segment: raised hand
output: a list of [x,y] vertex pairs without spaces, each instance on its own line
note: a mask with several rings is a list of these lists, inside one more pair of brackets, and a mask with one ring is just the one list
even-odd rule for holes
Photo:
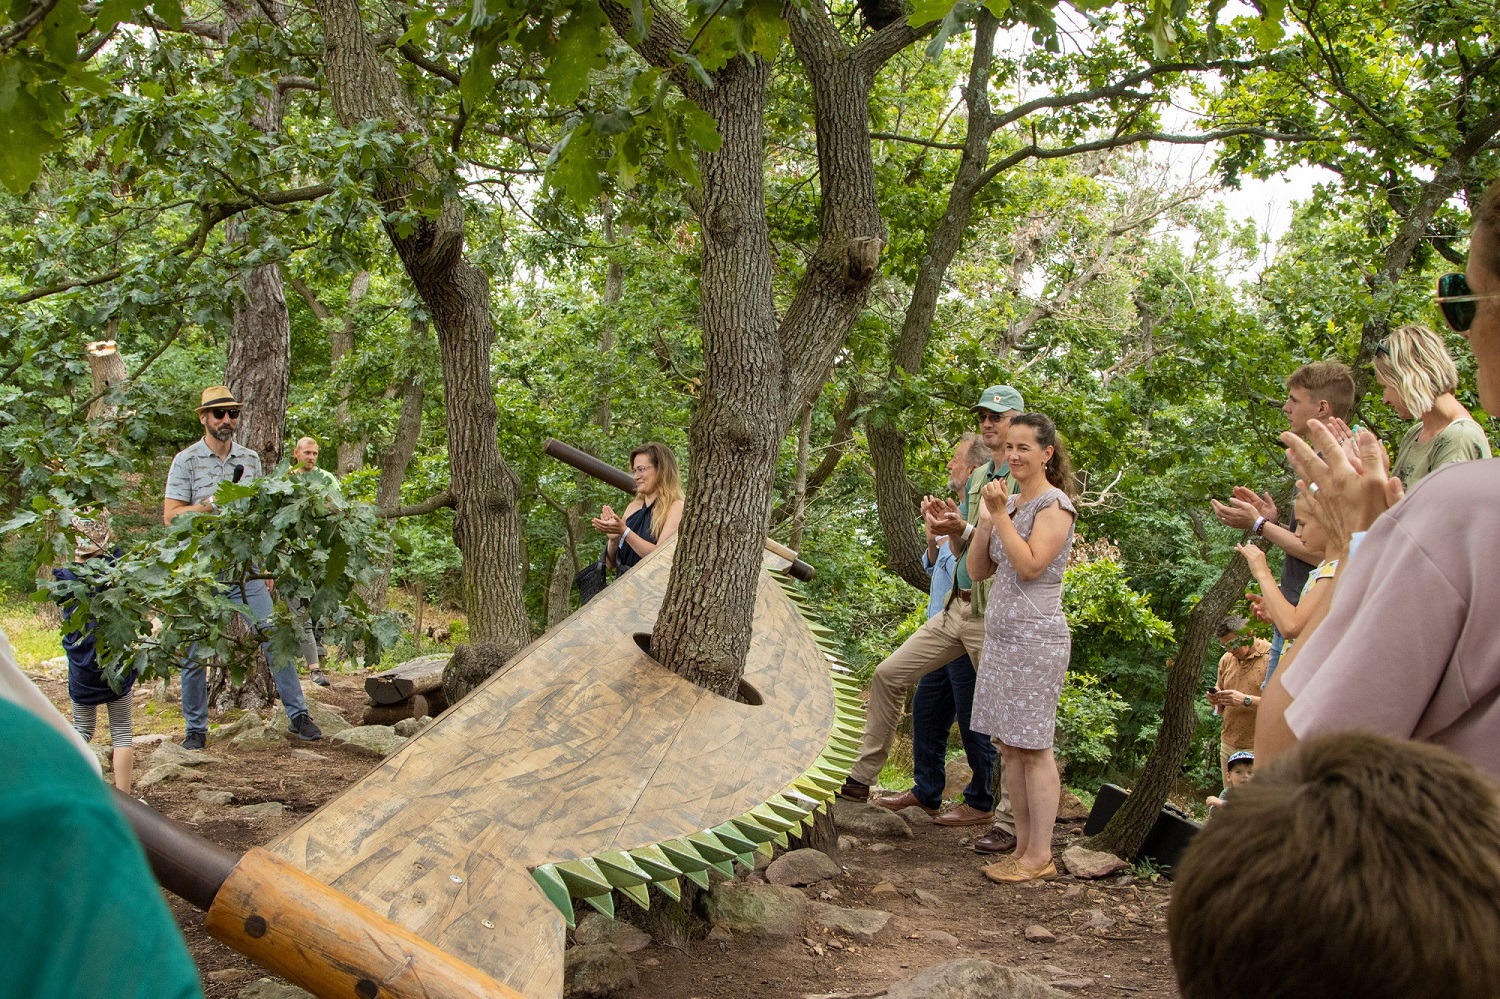
[[1007,499],[1009,494],[1006,481],[1001,479],[986,483],[982,488],[981,496],[986,507],[990,512],[993,519],[998,520],[1002,517],[1007,515]]
[[1270,574],[1265,554],[1260,548],[1255,545],[1246,543],[1235,546],[1235,550],[1243,557],[1249,565],[1252,575],[1259,579]]
[[952,536],[962,536],[967,525],[957,503],[950,499],[929,498],[931,502],[924,501],[924,519],[930,516],[934,534]]
[[600,516],[592,519],[591,523],[594,529],[613,537],[623,534],[625,527],[623,520],[615,513],[609,505],[605,505],[602,509]]
[[1311,444],[1292,433],[1282,434],[1288,458],[1301,476],[1301,485],[1316,498],[1319,506],[1318,515],[1336,550],[1347,550],[1349,538],[1354,533],[1367,530],[1379,516],[1401,499],[1405,491],[1399,479],[1389,478],[1388,455],[1377,437],[1366,428],[1355,435],[1355,454],[1352,458],[1339,446],[1331,430],[1319,421],[1311,419],[1307,428]]
[[1248,502],[1255,507],[1258,516],[1264,517],[1268,522],[1278,522],[1279,510],[1269,491],[1259,495],[1249,488],[1242,486],[1236,486],[1231,495],[1232,500]]

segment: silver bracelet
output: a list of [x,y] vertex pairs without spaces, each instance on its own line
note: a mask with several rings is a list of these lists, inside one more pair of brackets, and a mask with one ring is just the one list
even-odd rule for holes
[[965,529],[963,534],[962,541],[967,542],[971,537],[975,529],[975,525],[966,523]]
[[631,532],[627,526],[623,531],[620,537],[620,543],[623,544]]

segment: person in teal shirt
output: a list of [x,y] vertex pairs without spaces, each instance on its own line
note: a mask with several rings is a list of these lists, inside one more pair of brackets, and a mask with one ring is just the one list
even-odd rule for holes
[[55,729],[14,702],[0,696],[0,730],[8,734],[6,752],[0,759],[0,939],[7,956],[0,964],[0,996],[34,999],[203,999],[198,974],[182,936],[147,865],[143,850],[112,802],[107,787],[80,752]]

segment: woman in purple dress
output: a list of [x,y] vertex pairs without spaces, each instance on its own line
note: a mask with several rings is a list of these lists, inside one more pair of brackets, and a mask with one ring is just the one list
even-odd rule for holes
[[1074,536],[1076,481],[1065,448],[1051,419],[1040,413],[1026,413],[1014,418],[1007,433],[1006,458],[1020,492],[1008,496],[1004,481],[985,485],[979,520],[967,554],[969,573],[976,581],[994,576],[985,614],[985,636],[975,692],[971,729],[994,737],[1004,757],[1018,842],[1014,853],[984,868],[987,878],[1005,884],[1057,876],[1050,845],[1060,797],[1060,779],[1052,749],[1058,701],[1071,650],[1070,635],[1061,605],[1062,577]]

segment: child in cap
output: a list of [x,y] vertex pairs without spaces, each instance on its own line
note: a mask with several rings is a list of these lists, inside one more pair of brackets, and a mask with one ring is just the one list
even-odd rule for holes
[[1224,805],[1231,791],[1249,781],[1254,773],[1254,753],[1250,751],[1238,751],[1229,756],[1226,765],[1228,783],[1218,796],[1209,796],[1205,802],[1211,809]]

